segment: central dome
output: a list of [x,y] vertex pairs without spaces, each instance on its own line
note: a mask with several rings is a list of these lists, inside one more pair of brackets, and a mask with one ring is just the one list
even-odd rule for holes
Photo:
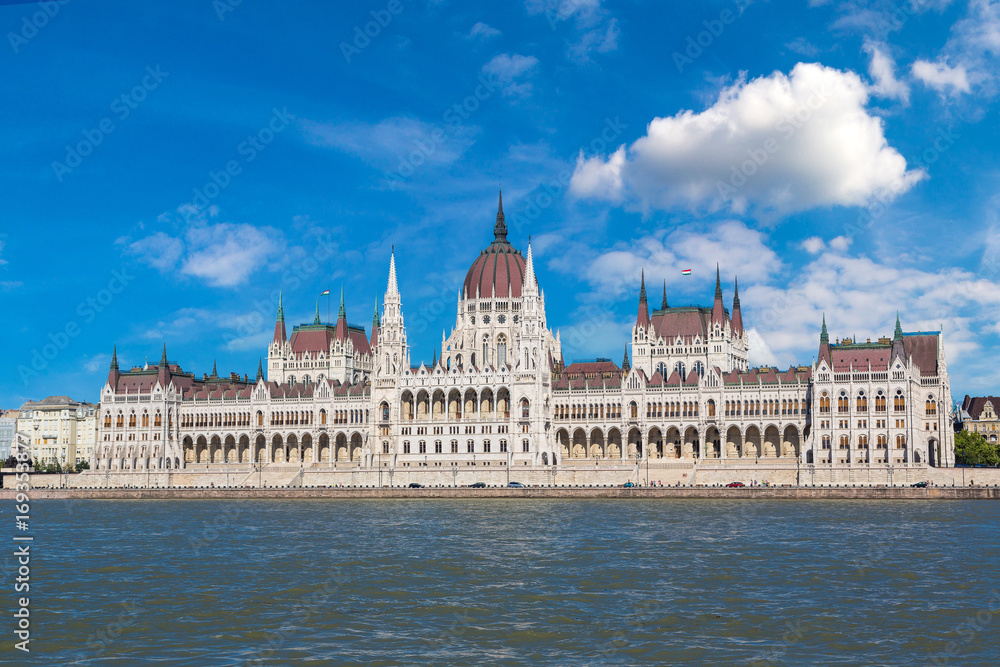
[[517,298],[521,296],[526,264],[525,258],[507,241],[507,229],[504,218],[501,193],[499,203],[496,224],[494,228],[495,240],[480,255],[471,266],[464,281],[463,298],[493,298],[495,293],[495,298]]

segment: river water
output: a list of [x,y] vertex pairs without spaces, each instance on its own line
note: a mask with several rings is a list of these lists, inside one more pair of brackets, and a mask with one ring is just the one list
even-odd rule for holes
[[[31,608],[33,625],[30,660],[14,650],[9,612],[0,661],[45,664],[134,664],[156,661],[171,665],[281,664],[516,664],[567,665],[704,663],[743,664],[1000,664],[1000,504],[984,501],[430,500],[90,501],[36,501],[32,506]],[[15,607],[10,559],[5,559],[4,610]],[[12,524],[11,503],[4,503],[1,520]]]

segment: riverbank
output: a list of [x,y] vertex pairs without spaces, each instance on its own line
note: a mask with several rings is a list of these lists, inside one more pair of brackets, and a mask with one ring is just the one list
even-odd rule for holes
[[[503,498],[605,498],[638,499],[668,498],[757,500],[766,499],[812,500],[835,499],[882,500],[1000,500],[1000,487],[939,487],[921,488],[899,487],[751,487],[741,488],[709,487],[542,487],[518,489],[501,487],[479,488],[447,487],[414,489],[406,488],[215,488],[109,489],[32,489],[30,499],[119,499],[123,500],[158,499],[168,500],[185,499],[333,499],[476,498],[480,499]],[[14,499],[13,490],[0,490],[0,500]]]

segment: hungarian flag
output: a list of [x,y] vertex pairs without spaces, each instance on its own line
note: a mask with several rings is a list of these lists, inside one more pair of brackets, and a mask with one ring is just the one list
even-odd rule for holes
[[330,294],[330,290],[328,289],[321,293],[321,296],[325,295],[329,295]]
[[690,269],[683,269],[682,271],[682,275],[688,276],[692,274],[692,270]]

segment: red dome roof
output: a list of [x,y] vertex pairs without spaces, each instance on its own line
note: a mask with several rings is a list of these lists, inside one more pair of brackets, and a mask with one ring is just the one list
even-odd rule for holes
[[499,202],[496,224],[494,228],[495,240],[487,249],[483,251],[470,268],[465,279],[463,291],[465,298],[492,298],[494,290],[497,298],[521,297],[527,260],[506,240],[507,231],[502,206],[502,193]]
[[465,298],[492,298],[494,287],[498,298],[517,297],[521,296],[526,264],[524,257],[505,240],[493,243],[479,256],[468,271],[464,284]]

